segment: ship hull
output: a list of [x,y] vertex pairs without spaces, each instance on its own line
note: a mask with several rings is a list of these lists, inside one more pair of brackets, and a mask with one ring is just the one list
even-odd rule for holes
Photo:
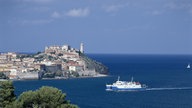
[[143,91],[147,89],[145,88],[114,88],[110,89],[106,89],[106,91]]
[[114,86],[107,85],[106,87],[106,91],[141,91],[146,90],[146,87],[132,88],[131,87],[123,88],[118,87]]

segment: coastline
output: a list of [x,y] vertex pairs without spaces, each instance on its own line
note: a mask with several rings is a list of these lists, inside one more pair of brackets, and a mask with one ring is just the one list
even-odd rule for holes
[[[1,59],[0,62],[2,62],[0,70],[0,72],[5,72],[2,74],[5,74],[9,79],[14,80],[32,80],[36,79],[38,80],[43,78],[44,79],[63,79],[74,78],[95,77],[102,77],[107,75],[101,75],[103,74],[107,74],[108,72],[108,68],[101,63],[88,57],[82,52],[81,51],[69,48],[65,45],[63,46],[53,46],[47,47],[46,46],[45,51],[37,53],[33,55],[23,54],[18,54],[14,52],[9,52],[1,54],[0,53],[0,58],[4,57],[3,62]],[[11,57],[11,59],[5,58],[9,56]],[[6,67],[7,65],[11,65],[10,67]],[[64,50],[65,46],[67,49]]]
[[110,75],[102,74],[98,74],[92,77],[106,77]]
[[35,79],[0,79],[0,81],[22,81],[35,80],[64,80],[73,79],[77,79],[90,78],[98,78],[107,77],[110,75],[102,74],[98,74],[93,76],[88,76],[74,77],[63,77],[49,78]]
[[110,75],[102,74],[96,74],[98,75],[91,76],[87,76],[73,77],[65,77],[51,78],[43,78],[39,80],[61,80],[66,79],[64,80],[73,79],[77,79],[90,78],[97,78],[108,77]]

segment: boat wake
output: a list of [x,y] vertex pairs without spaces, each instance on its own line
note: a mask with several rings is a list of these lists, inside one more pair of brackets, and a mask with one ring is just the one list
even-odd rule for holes
[[173,88],[149,88],[137,89],[123,90],[118,90],[106,89],[106,91],[110,91],[121,92],[126,92],[139,91],[161,91],[174,90],[192,90],[192,87],[175,87]]
[[192,90],[192,87],[172,87],[156,88],[148,88],[147,85],[143,84],[141,84],[138,82],[133,81],[133,77],[131,81],[122,81],[118,80],[121,78],[119,76],[118,79],[115,83],[111,84],[106,84],[106,91],[154,91],[169,90]]
[[192,90],[192,87],[175,87],[173,88],[146,88],[146,91],[153,91],[166,90]]

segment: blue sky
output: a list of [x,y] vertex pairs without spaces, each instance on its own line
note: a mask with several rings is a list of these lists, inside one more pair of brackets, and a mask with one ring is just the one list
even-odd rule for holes
[[84,43],[86,53],[109,53],[132,54],[192,54],[192,0],[0,0],[0,52],[14,51],[17,52],[32,52],[43,51],[45,46],[67,44],[78,49],[81,42]]

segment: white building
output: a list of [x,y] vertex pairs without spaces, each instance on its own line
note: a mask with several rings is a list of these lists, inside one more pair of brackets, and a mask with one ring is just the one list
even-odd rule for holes
[[12,61],[12,60],[16,59],[17,54],[13,52],[9,52],[7,53],[1,53],[0,56],[0,60]]
[[7,60],[7,55],[5,54],[0,54],[0,60]]
[[64,45],[60,48],[65,51],[66,51],[70,50],[70,46],[68,45]]
[[33,63],[35,59],[33,58],[23,58],[22,61],[28,63]]
[[69,65],[69,69],[70,73],[71,71],[78,72],[83,70],[83,66],[77,65],[71,65],[70,67]]
[[11,69],[10,72],[11,70],[9,77],[9,79],[17,79],[18,77],[18,73],[16,69]]

